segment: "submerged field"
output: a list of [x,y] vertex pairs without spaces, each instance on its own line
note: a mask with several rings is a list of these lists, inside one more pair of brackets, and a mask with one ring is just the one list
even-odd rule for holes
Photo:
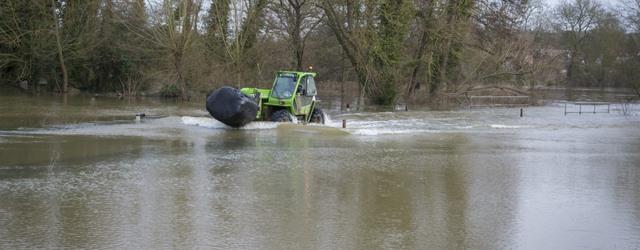
[[[328,109],[332,120],[325,126],[282,126],[268,122],[254,123],[243,129],[231,129],[208,117],[201,103],[170,103],[153,100],[124,101],[97,97],[37,97],[13,95],[0,97],[0,236],[0,248],[191,248],[288,249],[455,248],[487,248],[571,249],[584,247],[619,249],[637,248],[640,243],[640,109],[635,105],[625,116],[617,105],[611,106],[610,113],[564,115],[564,106],[558,103],[524,109],[524,117],[519,117],[520,108],[472,109],[437,111],[416,107],[408,111],[343,111]],[[149,118],[135,122],[134,113],[145,112]],[[347,120],[347,129],[339,129],[342,120]]]

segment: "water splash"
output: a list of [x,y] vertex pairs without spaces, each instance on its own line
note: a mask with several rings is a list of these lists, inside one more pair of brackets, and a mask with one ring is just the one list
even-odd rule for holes
[[357,135],[368,136],[389,135],[409,134],[426,133],[439,133],[443,131],[435,130],[415,130],[413,129],[409,130],[405,130],[383,129],[352,129],[350,134]]
[[[535,129],[593,128],[631,126],[637,126],[640,116],[622,115],[613,107],[610,114],[564,115],[564,106],[551,105],[544,107],[531,107],[526,109],[524,118],[519,116],[519,109],[486,109],[439,111],[381,112],[365,112],[336,114],[332,117],[325,113],[325,124],[308,124],[296,129],[313,131],[318,128],[305,128],[304,126],[318,126],[341,129],[354,136],[373,136],[448,132],[466,132],[471,133],[481,131],[485,132],[512,131]],[[177,115],[158,118],[146,118],[139,121],[125,120],[100,121],[54,125],[43,128],[19,128],[15,130],[0,130],[0,136],[5,135],[17,136],[51,134],[56,135],[130,136],[173,138],[178,134],[201,134],[197,129],[209,129],[222,133],[233,130],[275,130],[281,123],[262,121],[254,121],[239,129],[232,128],[212,118],[204,116],[181,116]],[[346,129],[342,129],[342,120],[347,120]]]
[[[198,117],[184,116],[181,118],[183,124],[186,125],[196,126],[215,129],[236,129],[231,127],[230,127],[215,119],[206,117]],[[246,130],[252,130],[271,129],[275,129],[278,125],[278,123],[272,122],[255,121],[237,129]]]
[[491,124],[490,127],[496,129],[516,129],[527,128],[531,128],[531,126],[517,125],[513,125],[495,124]]

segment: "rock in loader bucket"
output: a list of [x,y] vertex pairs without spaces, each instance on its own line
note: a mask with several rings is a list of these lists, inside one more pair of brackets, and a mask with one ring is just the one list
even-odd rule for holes
[[230,87],[223,87],[212,92],[207,96],[206,103],[206,108],[210,115],[219,121],[229,126],[237,128],[247,124],[255,119],[259,108],[253,99],[241,93],[238,89]]

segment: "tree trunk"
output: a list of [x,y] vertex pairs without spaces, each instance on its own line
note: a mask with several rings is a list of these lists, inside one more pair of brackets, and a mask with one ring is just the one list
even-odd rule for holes
[[54,21],[55,29],[55,34],[58,53],[58,57],[63,76],[63,84],[61,92],[66,93],[68,92],[68,75],[64,59],[62,43],[60,35],[60,27],[58,15],[56,13],[56,5],[54,0],[51,0],[52,7],[52,12]]
[[292,6],[294,15],[294,20],[292,32],[291,36],[292,36],[294,51],[294,57],[296,61],[296,68],[299,72],[303,70],[303,47],[301,35],[301,31],[302,19],[303,19],[301,11],[302,6],[295,2],[289,0],[289,4]]
[[424,51],[425,51],[428,38],[428,31],[424,30],[421,38],[419,47],[417,52],[414,57],[414,60],[417,61],[412,73],[406,95],[407,97],[411,97],[417,89],[419,85],[419,82],[417,78],[419,72],[422,70],[424,62],[423,63],[424,55]]
[[182,100],[186,100],[188,99],[187,88],[186,80],[184,78],[182,66],[182,56],[180,53],[176,53],[175,55],[174,53],[174,66],[176,71],[178,84],[179,84],[181,94],[181,98]]
[[567,67],[567,76],[566,74],[567,79],[568,87],[572,87],[575,82],[574,76],[575,74],[575,67],[576,61],[575,59],[577,55],[577,51],[578,50],[574,49],[570,52],[571,56],[571,57],[569,61],[569,65]]
[[440,72],[439,76],[438,85],[436,85],[434,91],[438,91],[445,90],[447,87],[447,72],[449,69],[449,62],[451,51],[451,38],[447,38],[447,40],[444,51],[443,56],[442,62],[439,66]]

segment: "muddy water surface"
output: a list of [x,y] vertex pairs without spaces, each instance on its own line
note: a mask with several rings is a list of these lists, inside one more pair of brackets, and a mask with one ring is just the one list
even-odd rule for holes
[[[0,248],[122,248],[343,249],[400,248],[406,249],[461,248],[487,249],[512,248],[541,249],[581,249],[585,248],[634,249],[640,247],[640,114],[636,111],[624,117],[614,105],[609,113],[564,115],[562,104],[525,108],[525,116],[520,118],[518,108],[482,109],[447,111],[371,112],[330,112],[332,121],[325,127],[286,126],[265,122],[254,123],[243,129],[231,129],[209,118],[200,103],[186,104],[147,100],[125,101],[99,97],[37,97],[18,95],[0,95]],[[135,122],[134,113],[145,112],[150,118]],[[348,122],[346,131],[337,129],[344,118]]]

